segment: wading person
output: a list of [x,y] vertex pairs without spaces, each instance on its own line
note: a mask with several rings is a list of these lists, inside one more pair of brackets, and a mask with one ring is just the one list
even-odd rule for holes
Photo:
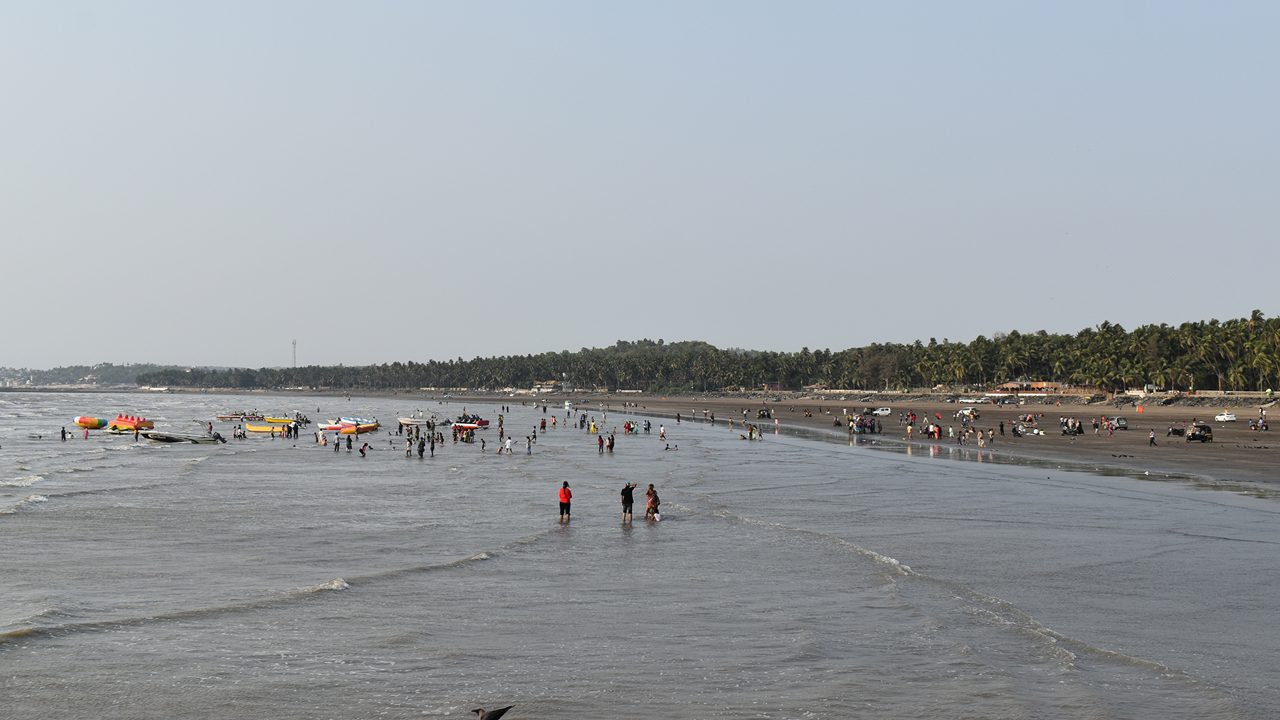
[[621,492],[622,514],[622,523],[631,523],[633,518],[632,513],[634,500],[633,497],[633,491],[637,484],[629,482],[625,484]]
[[569,522],[570,517],[572,493],[568,482],[564,481],[562,486],[559,491],[559,500],[560,522],[565,523]]

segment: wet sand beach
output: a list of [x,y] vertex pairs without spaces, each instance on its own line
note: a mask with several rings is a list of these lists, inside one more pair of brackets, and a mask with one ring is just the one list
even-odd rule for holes
[[[873,401],[800,398],[771,402],[766,399],[741,397],[599,395],[571,398],[584,412],[598,412],[603,402],[611,413],[625,413],[623,403],[634,403],[637,411],[673,417],[679,412],[683,421],[703,422],[704,409],[729,431],[729,420],[740,431],[745,408],[748,420],[770,433],[800,428],[847,437],[843,424],[837,424],[846,411],[857,413],[866,407],[891,407],[891,414],[881,418],[883,435],[867,437],[884,442],[908,442],[905,425],[899,423],[899,413],[913,411],[923,422],[932,419],[944,428],[943,437],[937,441],[920,438],[919,427],[910,442],[917,446],[955,446],[957,440],[946,436],[946,427],[961,428],[955,414],[961,407],[977,407],[981,415],[974,427],[995,431],[995,441],[985,449],[988,454],[1063,464],[1063,468],[1095,472],[1108,468],[1130,472],[1178,476],[1228,483],[1276,483],[1280,478],[1275,469],[1280,458],[1280,437],[1275,430],[1250,431],[1248,420],[1258,418],[1259,405],[1227,405],[1223,407],[1143,406],[1140,413],[1133,404],[1045,404],[1039,397],[1025,405],[964,404],[933,401],[894,401],[883,398]],[[1181,428],[1196,420],[1213,426],[1214,442],[1187,442],[1185,437],[1167,434],[1171,427]],[[1033,412],[1044,435],[1012,436],[1009,432],[1018,417]],[[1094,436],[1091,420],[1103,417],[1125,417],[1130,427],[1110,434],[1103,428]],[[1067,436],[1060,432],[1058,417],[1073,417],[1086,425],[1085,435]],[[1235,422],[1214,422],[1212,417],[1226,408],[1238,416]],[[768,407],[774,419],[757,419],[757,410]],[[1149,446],[1149,432],[1155,430],[1157,446]],[[545,400],[563,407],[564,397]],[[965,447],[976,448],[976,442],[970,438]],[[1003,420],[1006,433],[1001,437],[999,427]],[[1268,407],[1268,421],[1276,414]]]

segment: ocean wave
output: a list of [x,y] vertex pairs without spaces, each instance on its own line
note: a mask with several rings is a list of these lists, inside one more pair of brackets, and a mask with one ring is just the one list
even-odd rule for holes
[[[81,622],[30,626],[6,629],[0,627],[0,647],[7,641],[36,636],[53,636],[75,632],[98,632],[162,622],[173,622],[259,610],[311,599],[329,592],[339,592],[350,588],[352,584],[340,576],[326,582],[259,598],[223,605],[187,609],[139,617],[127,617]],[[358,584],[410,574],[464,567],[474,563],[492,559],[494,550],[487,550],[450,561],[394,569],[351,579]],[[532,543],[552,533],[547,532],[518,539],[502,547],[515,548]]]
[[[790,526],[783,524],[739,515],[720,508],[712,512],[713,516],[770,529],[804,535],[838,545],[888,568],[901,575],[916,575],[911,567],[897,559],[862,546],[847,540],[837,535]],[[679,509],[686,509],[671,503],[663,503]]]
[[8,508],[0,508],[0,515],[14,514],[26,506],[32,504],[47,502],[48,498],[42,495],[34,494],[23,498],[13,505]]
[[304,592],[314,593],[330,591],[340,591],[348,589],[350,586],[343,578],[334,578],[328,582],[304,588]]
[[64,492],[49,493],[48,497],[53,498],[65,498],[89,495],[97,495],[140,490],[145,490],[165,487],[169,483],[150,483],[152,484],[96,488],[64,491]]
[[15,487],[28,487],[45,479],[42,475],[35,474],[19,477],[9,481],[0,481],[0,486]]

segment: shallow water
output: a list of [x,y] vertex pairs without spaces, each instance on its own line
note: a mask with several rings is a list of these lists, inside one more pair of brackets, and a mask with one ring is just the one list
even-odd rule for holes
[[[251,407],[321,416],[372,414],[386,422],[415,409],[458,414],[464,403],[439,405],[425,399],[8,393],[0,396],[0,700],[6,718],[268,717],[279,718],[468,717],[470,707],[516,703],[515,717],[812,718],[1270,718],[1280,713],[1280,642],[1270,601],[1279,595],[1277,500],[1190,485],[949,458],[950,451],[891,450],[784,435],[749,444],[728,428],[655,419],[653,435],[618,436],[615,454],[597,454],[594,436],[561,427],[541,435],[531,454],[496,455],[496,429],[482,432],[490,449],[446,442],[434,459],[405,459],[399,439],[379,433],[369,457],[259,436],[221,446],[163,446],[99,433],[61,443],[57,429],[76,415],[136,412],[182,432],[220,411]],[[663,498],[664,522],[621,526],[617,492],[627,480],[657,485]],[[566,527],[556,522],[556,490],[564,479],[574,487],[574,520]],[[516,404],[506,422],[521,439],[544,414]],[[660,422],[679,451],[665,452],[656,432]],[[464,404],[496,421],[495,405]],[[605,427],[621,427],[624,416],[610,412]]]

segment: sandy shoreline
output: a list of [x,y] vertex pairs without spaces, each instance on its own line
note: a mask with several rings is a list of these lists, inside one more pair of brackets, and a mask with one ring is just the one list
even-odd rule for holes
[[[1207,482],[1275,484],[1280,478],[1275,466],[1280,457],[1280,433],[1249,431],[1248,420],[1258,418],[1258,406],[1230,406],[1240,420],[1221,424],[1211,420],[1222,408],[1144,406],[1141,414],[1133,407],[1033,404],[1002,407],[978,404],[981,415],[975,426],[996,431],[994,442],[983,451],[990,456],[1058,463],[1064,469],[1083,471],[1119,470],[1128,473],[1192,478]],[[734,432],[740,432],[744,408],[751,421],[772,432],[774,421],[754,419],[758,409],[769,406],[780,430],[801,428],[847,438],[845,430],[832,424],[846,409],[855,412],[862,408],[861,402],[806,399],[767,403],[757,399],[690,396],[678,397],[598,396],[568,398],[586,412],[598,411],[602,403],[621,418],[625,414],[624,403],[634,403],[637,412],[674,418],[678,412],[684,421],[702,422],[703,409],[715,415],[717,425],[730,432],[727,420],[734,419]],[[863,437],[889,442],[908,443],[905,427],[899,423],[899,412],[913,411],[921,418],[937,418],[943,428],[961,425],[953,416],[962,404],[916,401],[901,404],[883,403],[892,409],[892,415],[881,418],[883,435]],[[1207,421],[1214,429],[1214,443],[1187,442],[1183,437],[1166,435],[1170,426],[1181,427],[1194,420]],[[1016,417],[1028,413],[1043,414],[1037,425],[1047,434],[1016,438],[1008,434]],[[1091,419],[1102,416],[1127,418],[1131,429],[1093,435]],[[1060,434],[1058,417],[1074,417],[1086,424],[1086,434],[1074,437]],[[911,439],[912,446],[926,449],[932,446],[957,447],[956,441],[945,434],[939,441]],[[537,401],[562,408],[566,396],[548,396]],[[492,400],[510,404],[531,399],[498,398]],[[1156,431],[1156,447],[1149,446],[1149,431]],[[999,435],[999,422],[1004,421],[1006,435]],[[1274,423],[1275,413],[1268,408],[1268,421]],[[972,440],[964,448],[977,450]]]

